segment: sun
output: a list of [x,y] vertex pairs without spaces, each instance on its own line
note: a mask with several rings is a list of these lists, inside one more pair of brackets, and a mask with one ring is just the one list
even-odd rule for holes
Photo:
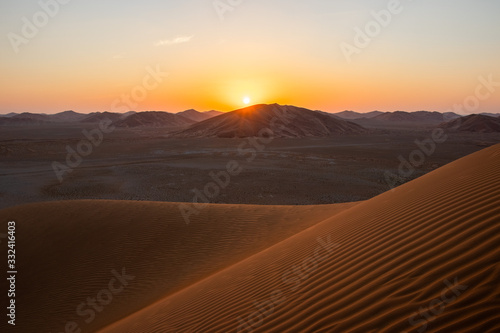
[[244,97],[243,99],[243,103],[246,105],[250,104],[251,100],[249,97]]

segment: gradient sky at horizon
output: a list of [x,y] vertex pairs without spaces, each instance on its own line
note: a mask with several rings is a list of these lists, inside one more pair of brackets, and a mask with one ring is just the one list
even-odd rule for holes
[[[263,103],[289,104],[332,112],[347,110],[360,111],[429,110],[446,111],[475,92],[479,77],[491,75],[500,83],[500,0],[401,0],[402,12],[394,16],[390,24],[348,63],[339,47],[342,42],[353,44],[355,27],[364,28],[372,19],[371,12],[386,9],[389,0],[244,0],[220,20],[211,0],[165,0],[121,1],[73,0],[61,6],[58,13],[25,45],[19,45],[19,54],[14,52],[8,37],[11,32],[20,35],[24,16],[30,20],[41,8],[37,1],[20,0],[14,1],[0,0],[0,70],[0,113],[19,112],[57,113],[66,110],[88,112],[112,110],[113,102],[142,83],[148,67],[159,67],[169,75],[135,107],[125,108],[137,111],[160,110],[175,112],[187,109],[228,111],[243,107],[243,97],[250,96],[252,104]],[[490,98],[482,102],[478,112],[500,112],[500,87]]]

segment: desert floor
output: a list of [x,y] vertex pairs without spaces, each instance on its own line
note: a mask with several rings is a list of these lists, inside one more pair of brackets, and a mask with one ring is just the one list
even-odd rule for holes
[[[33,202],[82,199],[134,200],[178,202],[193,202],[195,189],[202,191],[207,184],[214,181],[209,173],[225,170],[229,161],[236,161],[242,169],[241,173],[231,177],[229,185],[220,189],[219,193],[208,199],[212,203],[283,205],[306,205],[351,202],[369,199],[390,189],[384,175],[387,170],[397,174],[401,156],[407,160],[412,152],[418,148],[414,141],[431,138],[430,130],[406,131],[386,130],[360,136],[344,136],[325,138],[275,139],[268,143],[254,145],[247,139],[171,139],[163,129],[118,129],[103,136],[102,144],[93,147],[91,154],[83,158],[81,164],[70,173],[64,174],[63,181],[59,181],[52,167],[54,160],[65,165],[67,145],[76,151],[78,142],[85,139],[81,129],[93,130],[96,125],[55,124],[26,127],[0,127],[0,208]],[[436,145],[436,151],[409,175],[404,177],[398,184],[411,180],[448,163],[500,141],[500,134],[448,134],[448,141]]]

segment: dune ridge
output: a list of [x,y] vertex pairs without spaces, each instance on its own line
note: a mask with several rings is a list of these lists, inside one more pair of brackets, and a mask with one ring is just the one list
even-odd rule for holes
[[[18,294],[18,321],[15,329],[24,332],[64,332],[65,323],[75,322],[83,332],[93,332],[189,285],[266,248],[336,213],[357,204],[346,204],[315,206],[210,205],[197,216],[192,216],[190,225],[186,225],[177,203],[80,200],[31,204],[0,210],[0,221],[5,224],[2,230],[6,230],[7,221],[17,221]],[[100,311],[95,311],[95,318],[89,323],[84,321],[90,317],[77,315],[76,310],[78,305],[86,302],[88,297],[95,298],[114,276],[112,269],[121,274],[122,270],[135,278]],[[3,320],[0,324],[0,332],[7,324]],[[0,245],[6,251],[5,242]],[[86,310],[92,307],[86,306],[81,310]]]
[[[452,163],[424,176],[342,212],[153,304],[111,325],[99,332],[363,332],[498,332],[500,328],[499,312],[500,308],[500,252],[498,246],[500,239],[500,191],[500,145],[496,145]],[[320,239],[324,241],[329,237],[332,244],[337,244],[323,262],[317,262],[317,267],[295,275],[294,284],[282,277],[313,255]],[[267,304],[267,308],[256,310],[256,303]],[[443,302],[443,294],[453,301]]]

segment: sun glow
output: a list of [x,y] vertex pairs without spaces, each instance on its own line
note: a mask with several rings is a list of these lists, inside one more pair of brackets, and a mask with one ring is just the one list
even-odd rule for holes
[[246,106],[247,105],[250,104],[251,100],[249,97],[244,97],[243,102]]

